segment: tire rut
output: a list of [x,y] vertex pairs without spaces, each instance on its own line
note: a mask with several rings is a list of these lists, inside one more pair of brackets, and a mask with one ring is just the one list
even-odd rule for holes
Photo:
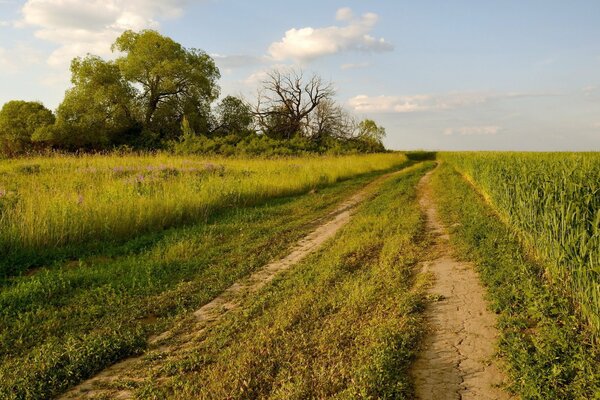
[[[352,214],[356,207],[374,193],[382,182],[393,176],[414,169],[420,164],[383,175],[377,178],[342,203],[333,211],[325,217],[323,222],[296,244],[288,255],[264,266],[245,278],[235,283],[211,301],[197,310],[181,324],[174,329],[149,339],[148,350],[142,355],[128,358],[108,367],[95,376],[81,383],[58,398],[63,399],[107,398],[122,399],[132,398],[134,394],[132,389],[116,389],[123,382],[135,382],[136,386],[148,380],[149,370],[158,370],[160,366],[177,355],[190,350],[198,340],[202,340],[205,331],[229,312],[240,307],[246,297],[255,293],[272,281],[278,274],[291,268],[307,256],[315,251],[349,222]],[[159,363],[146,361],[149,355],[155,355],[160,359]]]

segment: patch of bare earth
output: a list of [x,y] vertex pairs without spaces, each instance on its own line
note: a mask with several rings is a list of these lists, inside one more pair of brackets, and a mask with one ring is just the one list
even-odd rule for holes
[[422,400],[467,399],[487,400],[492,399],[511,399],[512,397],[501,389],[505,378],[495,363],[495,344],[497,340],[496,320],[494,314],[488,310],[484,296],[485,292],[472,265],[458,261],[453,257],[448,235],[437,214],[429,183],[431,172],[422,178],[419,184],[419,202],[427,217],[427,228],[433,236],[433,259],[423,264],[423,271],[434,274],[434,282],[430,290],[432,297],[439,300],[429,305],[426,311],[426,319],[428,323],[428,332],[423,341],[422,348],[412,369],[412,373],[417,397]]
[[60,399],[104,398],[119,399],[128,399],[133,397],[133,387],[145,382],[151,375],[150,371],[157,370],[169,360],[176,359],[193,349],[195,344],[204,339],[207,329],[231,310],[238,308],[246,297],[256,292],[272,281],[276,275],[291,268],[308,255],[316,250],[326,241],[331,238],[350,220],[352,212],[360,203],[373,194],[381,183],[392,176],[409,169],[405,169],[380,176],[342,203],[324,219],[325,221],[297,243],[288,255],[264,266],[246,278],[235,283],[211,301],[200,308],[171,330],[150,339],[148,349],[144,355],[128,358],[108,368],[65,393]]

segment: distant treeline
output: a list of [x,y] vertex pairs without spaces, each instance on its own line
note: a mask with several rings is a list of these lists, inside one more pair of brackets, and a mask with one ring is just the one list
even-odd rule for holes
[[53,149],[68,151],[98,151],[121,148],[141,150],[156,149],[170,149],[180,153],[249,154],[278,154],[372,152],[383,151],[384,129],[371,120],[357,122],[334,100],[334,87],[316,75],[308,76],[297,70],[273,70],[263,81],[256,100],[253,104],[239,97],[227,96],[215,104],[220,95],[218,83],[220,73],[213,59],[202,50],[185,47],[151,29],[138,32],[126,31],[112,44],[112,49],[121,55],[112,62],[93,55],[73,59],[71,63],[71,87],[54,113],[39,102],[9,101],[0,109],[0,155],[11,156]]

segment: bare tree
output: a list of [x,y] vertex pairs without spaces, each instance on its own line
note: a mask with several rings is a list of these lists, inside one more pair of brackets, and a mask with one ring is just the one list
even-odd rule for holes
[[297,134],[307,135],[307,122],[311,113],[324,101],[331,100],[335,92],[332,85],[323,81],[319,75],[313,75],[305,80],[302,72],[292,69],[283,72],[276,70],[269,73],[267,78],[263,83],[263,89],[259,93],[255,115],[262,132],[281,139],[289,139]]

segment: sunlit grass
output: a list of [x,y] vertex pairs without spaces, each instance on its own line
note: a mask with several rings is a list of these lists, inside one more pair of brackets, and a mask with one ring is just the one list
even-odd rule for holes
[[314,221],[328,214],[340,203],[380,174],[371,173],[326,187],[309,194],[268,200],[256,206],[231,208],[212,214],[205,220],[189,225],[143,235],[118,246],[117,250],[107,247],[99,254],[81,257],[73,261],[57,262],[50,268],[42,268],[30,275],[10,278],[0,290],[0,399],[28,399],[51,398],[75,383],[95,373],[119,359],[137,352],[145,347],[147,336],[168,329],[176,316],[188,313],[209,301],[234,282],[270,261],[288,254],[292,245],[314,228]]
[[406,156],[399,153],[330,157],[310,157],[268,160],[260,159],[211,159],[195,157],[175,157],[168,155],[124,156],[85,155],[0,161],[0,252],[4,256],[0,263],[0,276],[17,274],[37,263],[40,256],[46,249],[104,240],[118,241],[127,239],[144,232],[155,231],[205,218],[216,210],[259,203],[269,198],[301,193],[364,173],[389,169],[406,161]]

